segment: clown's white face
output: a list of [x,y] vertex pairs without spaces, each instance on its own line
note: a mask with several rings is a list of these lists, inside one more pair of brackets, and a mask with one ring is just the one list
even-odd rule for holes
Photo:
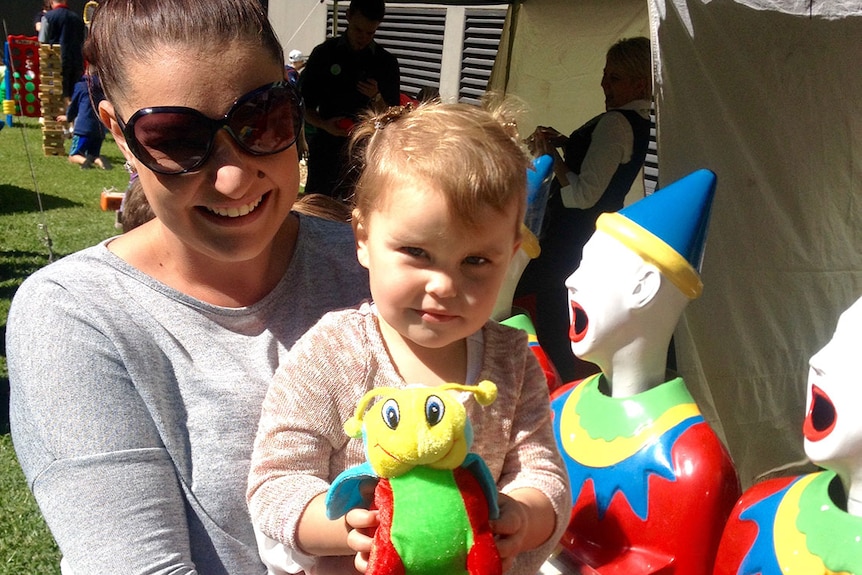
[[862,466],[862,421],[857,415],[862,403],[862,371],[858,360],[862,335],[862,297],[840,316],[835,332],[831,341],[811,358],[807,389],[807,401],[806,416],[803,427],[805,453],[814,463],[839,472],[849,472]]
[[631,339],[632,335],[627,327],[632,312],[631,295],[638,282],[644,263],[640,257],[614,238],[601,231],[596,231],[584,247],[582,259],[578,268],[566,281],[570,306],[570,326],[569,335],[573,354],[582,359],[596,363],[601,366],[603,361]]

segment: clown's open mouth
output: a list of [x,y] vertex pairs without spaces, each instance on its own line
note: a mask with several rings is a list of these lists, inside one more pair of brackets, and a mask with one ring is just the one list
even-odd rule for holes
[[812,396],[810,406],[803,427],[803,431],[804,437],[810,441],[818,441],[830,434],[836,423],[836,411],[834,405],[825,392],[815,385],[812,385],[811,392]]
[[588,326],[588,318],[586,312],[580,305],[575,302],[571,302],[572,315],[572,319],[569,332],[569,337],[572,342],[579,342],[585,337]]

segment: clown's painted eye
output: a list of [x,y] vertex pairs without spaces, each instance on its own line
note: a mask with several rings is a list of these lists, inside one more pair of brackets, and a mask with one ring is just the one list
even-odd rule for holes
[[400,421],[400,410],[397,401],[393,399],[389,399],[383,403],[381,412],[384,422],[390,429],[394,430],[397,428]]
[[430,426],[434,426],[439,423],[443,419],[444,411],[444,406],[443,402],[439,397],[432,395],[426,399],[425,412],[426,420]]

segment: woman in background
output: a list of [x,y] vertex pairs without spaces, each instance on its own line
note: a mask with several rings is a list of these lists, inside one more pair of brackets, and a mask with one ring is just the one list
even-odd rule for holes
[[527,265],[515,296],[534,298],[535,325],[539,342],[565,382],[599,371],[590,364],[577,366],[568,341],[569,315],[565,279],[578,267],[583,246],[595,230],[595,221],[602,212],[616,212],[624,206],[624,200],[643,164],[649,141],[652,86],[650,41],[645,36],[619,40],[607,52],[601,86],[605,96],[606,111],[590,120],[567,137],[554,128],[539,126],[527,140],[536,155],[549,154],[554,158],[555,185],[551,189],[542,232],[540,236],[541,254]]

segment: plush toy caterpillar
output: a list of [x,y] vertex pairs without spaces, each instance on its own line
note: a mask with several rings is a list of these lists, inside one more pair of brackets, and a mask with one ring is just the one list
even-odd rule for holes
[[[360,482],[369,479],[378,480],[374,495],[374,505],[379,511],[379,520],[366,575],[455,575],[500,575],[500,559],[488,522],[498,516],[496,485],[487,466],[480,456],[468,452],[473,438],[472,429],[464,407],[448,390],[473,392],[481,405],[489,405],[496,397],[496,386],[488,380],[475,386],[448,384],[436,387],[379,388],[369,391],[360,401],[355,414],[345,424],[345,431],[353,438],[363,437],[367,462],[344,471],[333,481],[326,498],[327,515],[332,519],[340,517],[352,508],[370,505],[359,492]],[[365,414],[368,405],[377,395],[383,397]]]

